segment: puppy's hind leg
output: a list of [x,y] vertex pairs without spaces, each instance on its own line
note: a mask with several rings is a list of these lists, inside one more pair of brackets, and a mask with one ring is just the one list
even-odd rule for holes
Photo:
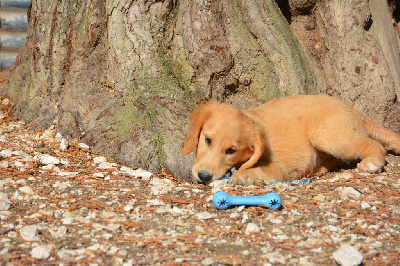
[[384,157],[386,153],[386,149],[377,141],[369,137],[362,120],[355,117],[339,115],[331,118],[325,121],[316,130],[312,132],[311,139],[312,145],[319,150],[331,155],[339,159],[350,160],[361,159],[361,162],[357,165],[359,170],[364,172],[377,173],[381,171],[385,163]]

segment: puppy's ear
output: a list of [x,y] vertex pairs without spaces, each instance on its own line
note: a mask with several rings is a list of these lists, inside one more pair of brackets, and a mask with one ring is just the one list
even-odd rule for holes
[[200,104],[193,112],[190,117],[190,124],[188,132],[187,132],[182,153],[185,155],[193,151],[196,146],[197,146],[199,137],[203,124],[208,120],[211,115],[211,105],[218,103],[212,99],[208,101]]
[[258,162],[262,155],[263,155],[265,148],[265,133],[260,129],[255,126],[254,125],[252,136],[252,147],[253,153],[249,159],[243,164],[241,166],[238,170],[239,171],[245,170],[251,167]]

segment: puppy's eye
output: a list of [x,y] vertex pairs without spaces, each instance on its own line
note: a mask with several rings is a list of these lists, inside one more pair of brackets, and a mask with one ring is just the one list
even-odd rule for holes
[[206,136],[205,141],[208,146],[211,146],[212,142],[213,141],[209,138],[207,137]]
[[230,148],[226,150],[226,154],[230,155],[235,153],[237,151],[235,149],[231,148]]

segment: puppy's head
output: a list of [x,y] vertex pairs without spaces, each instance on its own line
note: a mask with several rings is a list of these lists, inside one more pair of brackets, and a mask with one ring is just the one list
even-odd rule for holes
[[227,104],[218,103],[213,99],[199,105],[190,117],[190,126],[186,136],[183,151],[184,155],[189,153],[197,147],[196,158],[192,170],[194,180],[198,183],[207,183],[220,178],[229,170],[235,166],[241,165],[239,171],[252,167],[260,158],[264,150],[264,145],[260,129],[253,120],[241,111]]

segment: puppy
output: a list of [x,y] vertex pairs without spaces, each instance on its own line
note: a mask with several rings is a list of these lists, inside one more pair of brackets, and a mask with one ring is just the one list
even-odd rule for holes
[[192,170],[194,180],[199,183],[207,183],[220,178],[233,167],[237,167],[238,171],[231,176],[230,180],[231,184],[252,185],[260,185],[271,179],[275,179],[279,181],[289,181],[309,175],[323,175],[342,161],[355,160],[361,160],[357,166],[360,171],[374,173],[380,172],[385,164],[384,155],[389,151],[400,154],[400,136],[385,129],[377,123],[369,119],[345,103],[333,97],[321,95],[306,95],[304,96],[292,96],[273,100],[254,109],[240,110],[229,105],[211,100],[200,104],[190,116],[190,126],[185,139],[183,150],[184,155],[191,153],[197,146],[196,157]]

